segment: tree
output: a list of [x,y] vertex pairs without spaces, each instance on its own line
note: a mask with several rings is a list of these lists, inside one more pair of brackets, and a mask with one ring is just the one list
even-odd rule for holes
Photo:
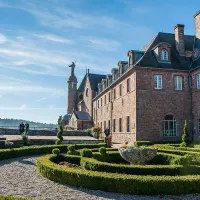
[[57,138],[58,138],[56,142],[57,146],[58,145],[62,144],[63,138],[62,134],[63,134],[62,120],[60,120],[59,125],[59,129],[57,134]]
[[183,131],[182,139],[182,143],[179,145],[182,147],[186,147],[189,143],[189,134],[187,128],[187,123],[185,119],[185,121]]

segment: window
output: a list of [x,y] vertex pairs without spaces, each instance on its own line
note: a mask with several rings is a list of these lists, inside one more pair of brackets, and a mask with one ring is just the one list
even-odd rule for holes
[[94,115],[94,121],[95,119],[95,115],[96,115],[95,111],[95,107],[94,109],[93,113],[94,111],[93,117]]
[[122,132],[122,118],[119,118],[119,132]]
[[110,93],[109,91],[109,103],[111,99]]
[[110,119],[108,122],[108,127],[110,131]]
[[122,84],[120,84],[119,87],[119,95],[122,96]]
[[99,107],[99,99],[98,101],[98,109]]
[[102,121],[101,123],[101,131],[102,129]]
[[89,93],[89,89],[87,87],[86,92],[86,97],[88,97]]
[[104,131],[106,128],[106,121],[104,121]]
[[113,132],[115,132],[116,128],[116,121],[117,120],[113,119]]
[[114,99],[116,99],[116,89],[113,90],[114,95]]
[[104,100],[105,106],[106,104],[106,96],[105,94]]
[[130,80],[131,79],[127,79],[127,92],[130,92],[131,91]]
[[127,132],[130,132],[130,116],[127,116]]
[[177,124],[175,118],[174,119],[173,115],[166,115],[164,120],[163,121],[163,136],[170,136],[168,137],[173,136],[171,137],[176,136],[177,136]]
[[163,61],[168,61],[168,51],[165,49],[161,49],[160,54],[160,60]]
[[162,75],[154,75],[154,88],[157,89],[162,89]]
[[182,90],[182,76],[175,76],[175,90]]
[[102,106],[102,97],[101,99],[101,108]]
[[197,74],[196,76],[197,88],[198,89],[200,89],[200,74]]

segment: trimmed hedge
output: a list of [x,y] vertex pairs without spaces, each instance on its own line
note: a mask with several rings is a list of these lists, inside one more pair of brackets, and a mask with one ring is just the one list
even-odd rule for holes
[[157,144],[155,146],[160,149],[174,150],[185,151],[196,152],[200,152],[200,148],[196,148],[186,147],[178,147],[175,145],[169,145],[171,144],[167,145],[163,145]]
[[53,181],[58,182],[62,184],[67,184],[80,187],[84,187],[90,189],[101,190],[109,192],[123,193],[141,195],[143,194],[148,195],[158,195],[162,194],[175,195],[183,194],[200,193],[200,175],[192,176],[193,175],[187,176],[148,176],[132,175],[112,173],[100,172],[92,171],[81,169],[76,169],[70,168],[66,166],[58,165],[52,162],[52,155],[48,155],[39,158],[37,163],[37,167],[40,174],[49,179]]
[[103,147],[106,147],[106,144],[104,143],[100,143],[98,144],[75,144],[75,149],[77,150],[87,148],[87,149],[91,149]]
[[175,165],[159,165],[153,166],[155,165],[149,165],[145,166],[139,165],[134,166],[126,165],[111,164],[106,162],[101,162],[94,159],[88,158],[82,158],[81,161],[81,165],[88,170],[104,172],[119,173],[125,174],[144,175],[154,175],[152,176],[159,175],[157,176],[164,175],[169,175],[171,176],[180,175],[182,170],[183,166]]
[[[66,153],[68,150],[68,146],[70,145],[63,144],[61,145],[50,145],[36,146],[32,146],[20,148],[6,149],[0,149],[0,160],[2,160],[6,159],[19,157],[23,156],[36,155],[47,154],[51,154],[53,149],[56,148],[58,148],[59,149],[61,153]],[[75,148],[79,149],[84,148],[88,148],[88,149],[104,147],[105,145],[105,143],[100,143],[98,144],[77,144],[76,143]]]
[[177,142],[173,141],[135,141],[134,144],[134,146],[139,146],[148,145],[146,146],[157,144],[167,144],[180,145],[178,143],[182,142],[180,141],[175,141]]
[[32,198],[18,197],[15,197],[8,195],[2,195],[1,197],[0,195],[0,200],[35,200]]
[[0,160],[2,160],[6,159],[19,157],[24,156],[34,155],[47,154],[51,154],[53,149],[56,148],[60,149],[60,152],[63,153],[67,152],[67,145],[46,145],[42,146],[33,146],[20,148],[8,149],[0,149]]

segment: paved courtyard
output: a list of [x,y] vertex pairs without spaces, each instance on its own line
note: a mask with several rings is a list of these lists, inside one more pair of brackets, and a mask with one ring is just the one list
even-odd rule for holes
[[57,199],[66,200],[70,199],[71,200],[107,200],[111,199],[122,200],[161,200],[159,199],[168,200],[181,200],[181,199],[185,200],[189,199],[196,200],[200,199],[200,195],[189,195],[180,197],[176,196],[150,196],[152,197],[146,196],[138,196],[126,195],[110,193],[99,191],[95,191],[81,188],[77,188],[69,186],[65,186],[51,181],[41,176],[37,172],[36,165],[36,161],[39,156],[32,156],[28,157],[23,157],[1,161],[0,162],[0,194],[7,194],[21,196],[33,197],[43,199],[53,200]]

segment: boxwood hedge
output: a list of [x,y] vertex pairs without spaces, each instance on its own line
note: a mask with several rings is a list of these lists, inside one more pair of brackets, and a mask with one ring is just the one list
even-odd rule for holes
[[18,197],[15,197],[8,195],[2,195],[1,197],[0,195],[0,200],[35,200],[32,198]]
[[100,172],[81,169],[70,168],[66,166],[58,165],[52,162],[54,157],[53,155],[48,155],[39,158],[37,163],[37,167],[40,174],[49,179],[53,181],[58,182],[62,184],[67,184],[79,187],[84,187],[90,189],[101,190],[109,192],[124,193],[130,194],[134,194],[156,195],[163,194],[174,195],[196,193],[200,193],[200,175],[176,176],[149,176],[133,175],[113,173]]

